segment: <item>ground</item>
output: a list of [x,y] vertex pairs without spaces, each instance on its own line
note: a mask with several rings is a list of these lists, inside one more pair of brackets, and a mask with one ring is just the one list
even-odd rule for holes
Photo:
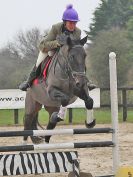
[[[80,163],[80,167],[81,171],[85,172],[89,172],[94,176],[100,176],[110,174],[112,174],[112,148],[91,148],[87,149],[73,149],[78,151],[79,155]],[[119,137],[120,161],[121,161],[120,165],[130,166],[133,165],[133,124],[127,123],[123,123],[119,124]],[[92,134],[94,135],[89,134],[91,135],[87,135],[61,136],[53,136],[51,140],[51,143],[62,142],[76,142],[81,141],[79,142],[92,141],[109,141],[112,139],[112,135],[108,134]],[[0,142],[1,146],[8,145],[14,145],[21,144],[22,140],[22,137],[11,137],[9,138],[1,138]],[[64,177],[69,176],[66,174],[56,174],[58,175],[53,174],[47,175],[49,174],[37,175],[37,177]],[[1,131],[6,130],[22,130],[23,128],[24,127],[20,127],[16,126],[18,127],[0,127]],[[75,126],[73,125],[67,126],[63,125],[65,126],[58,126],[58,128],[84,128],[84,126],[83,125],[79,125]],[[111,127],[111,125],[97,125],[96,128],[105,127]],[[27,175],[26,176],[32,177],[35,175]],[[25,177],[25,175],[20,175],[22,176],[20,177]],[[31,143],[30,141],[29,139],[29,143]]]

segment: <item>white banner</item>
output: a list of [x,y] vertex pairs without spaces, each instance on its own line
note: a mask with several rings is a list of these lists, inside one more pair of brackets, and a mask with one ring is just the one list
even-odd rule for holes
[[[22,91],[18,89],[8,89],[6,90],[0,90],[0,109],[20,109],[25,107],[25,102],[26,92]],[[90,92],[90,96],[93,98],[94,102],[94,107],[96,108],[100,107],[100,90],[101,89],[97,88],[91,91]],[[85,106],[84,101],[78,98],[74,103],[68,106],[68,108],[84,108]]]
[[18,89],[9,89],[5,90],[0,90],[0,109],[17,109],[24,108],[25,106],[25,102],[26,92],[22,91]]

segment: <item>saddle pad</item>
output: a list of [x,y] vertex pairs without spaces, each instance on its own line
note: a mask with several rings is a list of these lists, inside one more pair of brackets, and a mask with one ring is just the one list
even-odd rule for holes
[[[51,59],[50,56],[45,66],[44,67],[43,72],[43,76],[44,80],[45,80],[47,76],[47,72],[50,64],[51,63]],[[36,78],[33,82],[34,85],[37,85],[39,82],[39,78]]]

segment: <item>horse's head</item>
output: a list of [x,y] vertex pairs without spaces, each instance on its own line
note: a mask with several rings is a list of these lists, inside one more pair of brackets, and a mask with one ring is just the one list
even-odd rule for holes
[[87,78],[85,74],[85,62],[86,54],[84,48],[85,47],[83,47],[87,40],[87,37],[84,38],[78,41],[72,41],[70,37],[67,37],[66,44],[61,47],[60,52],[62,56],[62,59],[65,60],[65,64],[67,69],[66,70],[66,71],[71,79],[73,83],[73,85],[79,89],[83,88],[86,84],[87,82]]

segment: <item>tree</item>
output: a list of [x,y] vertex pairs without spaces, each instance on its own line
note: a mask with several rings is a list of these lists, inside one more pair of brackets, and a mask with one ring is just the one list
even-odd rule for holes
[[116,29],[112,29],[108,31],[103,31],[98,33],[90,47],[88,53],[88,61],[89,59],[88,72],[89,76],[92,77],[92,75],[95,82],[96,80],[97,85],[100,87],[109,87],[109,58],[109,53],[113,51],[114,52],[117,54],[117,66],[118,82],[118,86],[124,86],[122,85],[126,84],[127,78],[127,74],[128,68],[129,70],[132,62],[133,62],[130,58],[130,51],[132,50],[131,46],[131,42],[126,38],[126,31],[124,30]]
[[17,69],[19,65],[18,60],[15,59],[11,57],[8,50],[3,50],[5,51],[1,51],[0,56],[0,77],[1,75],[0,80],[0,89],[9,88],[13,88],[14,81],[17,77],[16,78],[12,77],[12,75]]
[[133,16],[128,20],[127,25],[127,33],[128,37],[132,42],[133,40]]
[[[34,28],[23,33],[22,31],[18,33],[17,34],[12,42],[8,42],[6,46],[1,49],[0,54],[0,88],[18,88],[18,86],[22,81],[26,79],[29,73],[37,58],[38,54],[38,44],[41,37],[41,33],[39,29],[38,28]],[[44,34],[45,36],[47,33],[47,31],[45,31]]]
[[132,15],[133,17],[133,8],[132,10],[133,4],[133,0],[101,0],[101,3],[99,7],[95,10],[94,15],[93,21],[90,26],[90,30],[86,32],[89,38],[93,40],[93,39],[97,34],[99,31],[104,30],[108,30],[112,28],[120,28],[120,29],[125,27],[127,22]]
[[37,58],[39,50],[38,49],[38,43],[40,39],[41,35],[41,33],[39,29],[35,27],[30,30],[25,31],[27,32],[19,31],[17,34],[14,39],[14,41],[7,44],[7,47],[13,55],[18,55],[19,57],[25,59],[23,58],[30,59]]

